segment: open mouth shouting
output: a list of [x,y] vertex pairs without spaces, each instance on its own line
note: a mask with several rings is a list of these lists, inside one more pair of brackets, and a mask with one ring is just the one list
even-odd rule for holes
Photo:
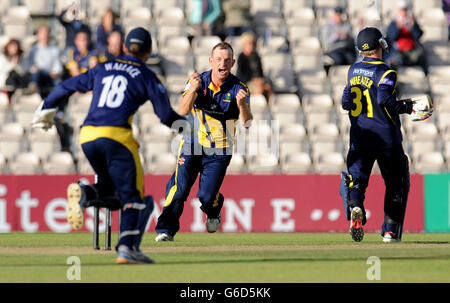
[[226,76],[228,74],[228,70],[225,68],[220,68],[219,66],[218,71],[221,76]]

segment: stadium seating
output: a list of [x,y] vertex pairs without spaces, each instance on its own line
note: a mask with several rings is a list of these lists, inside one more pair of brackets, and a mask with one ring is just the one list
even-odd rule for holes
[[[334,7],[339,5],[343,7],[345,16],[353,26],[354,35],[363,26],[380,26],[383,33],[395,14],[397,0],[363,1],[353,0],[252,0],[250,12],[254,18],[253,27],[258,37],[257,49],[261,57],[264,74],[271,82],[274,94],[268,101],[263,95],[251,94],[251,106],[254,117],[253,126],[246,132],[238,128],[236,153],[229,167],[229,174],[271,174],[339,173],[344,166],[349,137],[349,118],[341,113],[340,104],[348,66],[333,66],[326,70],[323,63],[323,45],[319,30],[329,19]],[[406,151],[411,157],[411,170],[419,172],[437,172],[450,170],[450,83],[450,45],[448,39],[448,26],[440,0],[412,0],[407,1],[424,32],[422,40],[430,70],[426,75],[420,67],[399,67],[398,97],[404,98],[419,94],[431,94],[436,108],[433,117],[424,122],[414,123],[407,117],[401,117]],[[105,9],[110,7],[120,14],[119,20],[126,32],[137,25],[150,28],[154,39],[152,69],[167,87],[171,104],[177,111],[182,92],[191,73],[209,69],[208,59],[212,46],[223,39],[232,43],[236,59],[242,48],[240,37],[190,36],[189,22],[191,0],[80,0],[81,17],[89,17],[87,23],[94,29]],[[61,147],[55,127],[47,132],[30,129],[29,121],[41,97],[37,94],[26,94],[21,91],[9,96],[0,92],[0,172],[5,173],[62,173],[66,172],[93,173],[78,144],[79,129],[90,106],[91,94],[76,94],[71,97],[66,113],[67,120],[74,129],[72,149],[74,159],[58,171],[49,156]],[[35,40],[32,31],[46,17],[51,25],[54,40],[63,51],[65,39],[64,29],[55,19],[73,0],[0,0],[0,49],[11,37],[21,40],[26,56]],[[180,137],[161,124],[149,101],[134,115],[133,131],[141,145],[141,155],[146,173],[171,173],[175,165]],[[237,63],[231,70],[236,73]],[[380,172],[376,166],[373,172]]]

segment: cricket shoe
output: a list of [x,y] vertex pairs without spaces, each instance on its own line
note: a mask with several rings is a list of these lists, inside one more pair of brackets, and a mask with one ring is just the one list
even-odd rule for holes
[[353,240],[357,242],[359,242],[363,240],[364,234],[362,222],[363,220],[363,212],[361,208],[359,207],[353,207],[351,213],[351,217],[350,234]]
[[128,247],[125,245],[120,245],[117,250],[118,252],[118,256],[116,259],[116,264],[152,264],[156,262],[141,251],[139,250],[133,250]]
[[391,232],[385,232],[383,238],[383,242],[386,243],[397,242],[401,242],[401,241],[395,233]]
[[70,224],[73,229],[79,230],[83,227],[84,223],[84,209],[81,204],[86,200],[84,191],[81,186],[77,183],[73,183],[68,186],[67,191],[67,200],[68,202],[66,216],[67,214],[67,220]]
[[156,237],[155,236],[155,241],[158,242],[174,241],[174,240],[173,236],[170,235],[166,233],[158,233]]
[[206,224],[206,228],[208,232],[208,233],[212,233],[216,232],[219,228],[221,223],[221,216],[219,213],[219,216],[215,218],[211,218],[207,217]]

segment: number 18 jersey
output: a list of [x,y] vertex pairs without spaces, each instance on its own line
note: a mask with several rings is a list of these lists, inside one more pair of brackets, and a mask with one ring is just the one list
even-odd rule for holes
[[350,147],[373,149],[389,148],[395,145],[401,144],[402,140],[401,128],[399,114],[406,113],[410,110],[408,105],[396,100],[396,93],[397,73],[378,59],[370,58],[366,57],[360,62],[355,63],[350,66],[347,75],[347,84],[344,90],[342,100],[342,108],[348,111],[349,118],[351,123],[350,132]]
[[85,92],[92,90],[92,101],[86,118],[83,125],[100,126],[115,126],[130,127],[133,116],[140,106],[148,100],[152,102],[155,113],[161,120],[161,122],[170,127],[173,122],[181,117],[174,112],[170,105],[165,88],[160,82],[152,71],[145,66],[145,63],[135,57],[125,55],[98,65],[92,69],[76,77],[71,78],[63,82],[62,85],[57,86],[46,99],[43,108],[52,108],[56,106],[62,97],[76,91]]

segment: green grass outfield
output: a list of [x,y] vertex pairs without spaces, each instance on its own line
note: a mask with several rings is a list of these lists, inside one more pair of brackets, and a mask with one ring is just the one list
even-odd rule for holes
[[[273,283],[306,282],[316,283],[327,282],[385,283],[396,282],[450,282],[450,234],[404,234],[403,242],[386,244],[382,242],[379,234],[366,234],[364,240],[359,243],[353,242],[347,233],[218,233],[214,234],[200,233],[178,233],[174,242],[155,243],[155,233],[146,233],[142,246],[142,250],[156,260],[158,264],[148,265],[115,265],[116,251],[92,250],[92,233],[55,234],[51,233],[9,233],[0,235],[0,282],[70,282],[130,282],[187,283],[210,282],[215,283],[224,282]],[[69,256],[78,256],[80,263],[80,281],[69,281],[65,275],[71,265],[66,263]],[[380,261],[380,281],[368,280],[366,273],[373,264],[366,263],[370,256],[377,256]],[[112,241],[114,246],[118,236],[114,232]],[[103,246],[104,237],[102,233],[100,239]]]

